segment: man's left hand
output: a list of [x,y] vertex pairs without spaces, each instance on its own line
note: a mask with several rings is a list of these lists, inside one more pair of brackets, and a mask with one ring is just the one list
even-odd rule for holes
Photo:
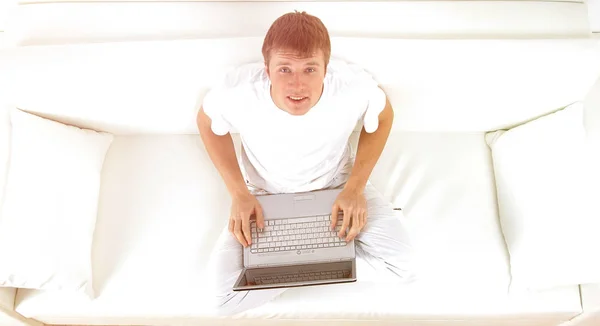
[[343,223],[338,234],[340,238],[344,237],[346,231],[350,226],[350,229],[345,239],[346,243],[352,240],[356,237],[366,224],[367,214],[367,205],[365,197],[362,190],[344,189],[338,196],[332,208],[332,218],[331,229],[334,230],[338,220],[340,211],[343,212]]

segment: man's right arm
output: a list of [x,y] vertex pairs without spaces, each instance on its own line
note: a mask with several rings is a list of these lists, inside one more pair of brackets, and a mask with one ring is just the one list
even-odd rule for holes
[[260,229],[264,227],[264,221],[261,207],[257,199],[248,190],[238,164],[232,137],[229,133],[222,136],[217,135],[212,131],[211,126],[212,122],[201,106],[197,118],[197,123],[200,135],[209,156],[224,181],[232,199],[231,215],[229,218],[229,231],[234,234],[238,241],[245,247],[251,244],[250,218],[252,215],[256,216],[257,225]]
[[237,161],[232,136],[228,133],[222,136],[216,135],[211,129],[211,120],[201,107],[197,117],[197,123],[200,135],[210,158],[222,177],[231,196],[234,197],[250,194],[247,188]]

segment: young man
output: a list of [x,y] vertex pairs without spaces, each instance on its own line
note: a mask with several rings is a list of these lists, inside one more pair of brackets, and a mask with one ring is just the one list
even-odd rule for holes
[[[230,314],[258,306],[281,294],[284,289],[233,292],[232,287],[243,268],[242,248],[251,244],[250,219],[255,217],[259,228],[265,227],[261,207],[254,195],[272,193],[294,193],[330,188],[343,188],[332,208],[332,227],[337,223],[338,211],[342,211],[343,225],[338,235],[347,241],[355,239],[357,256],[378,270],[399,280],[407,280],[410,249],[404,226],[393,209],[367,181],[386,143],[394,117],[392,108],[384,93],[370,75],[358,67],[330,59],[331,48],[328,30],[318,18],[304,13],[295,12],[283,15],[272,24],[265,38],[262,50],[264,63],[244,65],[229,73],[225,80],[207,94],[197,118],[199,131],[209,155],[224,181],[232,199],[232,204],[228,227],[221,235],[210,259],[209,268],[215,278],[216,293],[221,311]],[[239,132],[242,140],[242,170],[238,164],[230,132],[233,128]],[[349,145],[349,138],[359,120],[363,125],[355,158]]]

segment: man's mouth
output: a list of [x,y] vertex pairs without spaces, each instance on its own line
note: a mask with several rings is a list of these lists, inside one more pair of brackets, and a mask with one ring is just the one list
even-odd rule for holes
[[306,99],[307,99],[307,97],[299,96],[288,96],[289,99],[295,102],[300,102]]

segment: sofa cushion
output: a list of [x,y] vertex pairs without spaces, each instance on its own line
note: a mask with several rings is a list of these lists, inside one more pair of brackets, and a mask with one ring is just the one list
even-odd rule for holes
[[[10,56],[6,52],[0,49],[0,128],[0,210],[2,205],[3,195],[7,172],[7,166],[9,157],[10,135],[10,126],[9,107],[10,109],[8,94],[12,93],[9,87],[10,83],[7,71],[10,71],[9,67],[11,67],[10,60],[6,59]],[[2,36],[0,32],[0,42]],[[0,47],[2,46],[1,42]]]
[[506,131],[498,131],[485,135],[493,153],[493,162],[497,185],[500,219],[509,252],[512,279],[511,290],[535,289],[600,282],[600,260],[596,258],[600,248],[598,233],[600,229],[600,208],[597,203],[600,196],[600,141],[587,136],[584,126],[584,108],[582,102],[577,102],[562,110]]
[[[257,318],[382,319],[422,318],[463,319],[468,315],[484,320],[502,318],[566,320],[580,311],[577,287],[523,297],[508,297],[508,261],[497,220],[488,150],[481,133],[453,134],[402,133],[394,133],[384,153],[384,161],[372,179],[397,206],[402,207],[413,228],[421,278],[413,284],[389,288],[360,259],[357,263],[359,281],[353,284],[291,289],[268,304],[242,314],[246,323],[257,323]],[[102,182],[100,205],[94,245],[94,282],[99,295],[93,300],[66,294],[60,295],[21,289],[17,295],[16,310],[24,315],[49,323],[116,323],[173,322],[174,318],[192,318],[196,320],[214,320],[217,314],[209,308],[211,300],[205,292],[209,280],[205,278],[206,261],[219,233],[225,227],[230,207],[230,199],[198,136],[189,135],[169,136],[117,136],[107,155]],[[386,181],[382,169],[390,169],[386,164],[397,164],[400,168],[390,170]],[[357,302],[350,304],[339,304],[351,298]],[[391,183],[398,183],[400,188],[390,188]]]
[[7,177],[8,173],[8,165],[10,157],[10,135],[11,131],[10,118],[8,107],[0,102],[0,212],[1,210],[3,201],[6,182]]
[[505,293],[510,280],[508,258],[497,217],[496,195],[490,153],[482,133],[446,133],[394,132],[390,136],[383,152],[371,176],[372,182],[395,207],[401,208],[412,224],[414,237],[418,251],[415,256],[418,261],[418,277],[423,286],[484,293]]
[[102,167],[106,152],[113,138],[110,134],[81,129],[51,121],[16,109],[11,111],[11,135],[9,167],[0,219],[0,286],[49,290],[80,291],[93,297],[91,256],[93,235],[96,219]]
[[576,325],[587,326],[600,325],[600,283],[596,283],[594,284],[583,284],[580,286],[582,305],[584,311],[582,315],[578,316],[577,321],[580,321]]

